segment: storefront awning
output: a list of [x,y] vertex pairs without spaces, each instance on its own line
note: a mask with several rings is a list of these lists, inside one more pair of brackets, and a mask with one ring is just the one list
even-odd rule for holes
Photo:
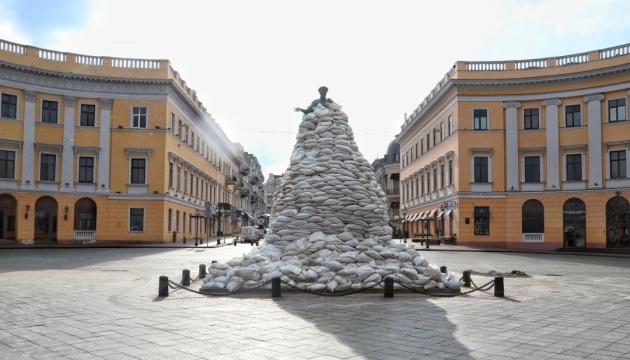
[[438,218],[442,217],[442,216],[444,213],[444,211],[440,211],[437,216]]
[[254,219],[251,213],[245,212],[244,212],[250,219]]
[[448,209],[444,215],[446,217],[447,217],[451,214],[453,210],[452,209]]
[[427,218],[432,219],[437,210],[438,209],[435,209],[431,210],[428,216],[427,217]]
[[413,214],[410,220],[412,222],[416,220],[419,214],[418,213],[414,213],[416,214]]

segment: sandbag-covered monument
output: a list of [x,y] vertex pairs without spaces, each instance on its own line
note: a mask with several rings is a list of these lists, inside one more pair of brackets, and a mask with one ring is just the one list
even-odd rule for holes
[[307,109],[294,108],[303,114],[289,166],[274,196],[270,229],[261,246],[252,249],[250,253],[223,263],[213,263],[208,270],[208,275],[203,281],[202,290],[223,289],[232,292],[258,287],[274,278],[279,278],[286,284],[304,289],[337,292],[370,287],[380,283],[384,277],[391,276],[402,283],[425,288],[442,288],[459,289],[463,283],[455,278],[453,273],[443,274],[410,246],[393,240],[385,202],[385,195],[376,180],[371,166],[358,149],[348,117],[334,101],[326,97],[328,89],[322,86],[319,90],[320,97],[312,102]]

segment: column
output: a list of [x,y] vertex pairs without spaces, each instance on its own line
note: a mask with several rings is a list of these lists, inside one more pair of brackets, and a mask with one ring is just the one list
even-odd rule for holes
[[521,105],[520,102],[515,101],[511,102],[504,102],[503,107],[505,108],[506,148],[506,177],[507,181],[506,186],[506,191],[515,191],[519,190],[519,182],[518,171],[519,167],[518,150],[518,109]]
[[588,178],[588,188],[603,188],[603,172],[604,170],[602,154],[602,144],[601,129],[602,125],[601,112],[601,102],[604,98],[604,94],[592,94],[584,97],[584,101],[587,103],[588,135],[588,158],[589,162],[587,178]]
[[545,106],[546,128],[546,160],[547,164],[546,171],[546,190],[560,190],[560,170],[561,164],[559,154],[559,136],[558,121],[559,115],[558,108],[561,103],[561,99],[548,99],[543,101],[542,105]]
[[96,178],[97,184],[97,192],[104,193],[109,193],[110,165],[110,156],[111,148],[110,150],[111,138],[111,109],[112,99],[100,99],[100,120],[99,143],[100,150],[98,157],[98,174]]
[[63,144],[61,165],[61,183],[60,190],[63,192],[70,192],[74,190],[74,129],[75,125],[74,116],[74,106],[76,97],[64,96],[64,102],[65,106],[64,113],[63,136]]
[[23,127],[23,136],[22,157],[21,172],[22,170],[21,181],[21,189],[34,189],[35,187],[34,170],[39,161],[35,162],[35,148],[34,144],[35,140],[35,112],[37,92],[25,90],[25,105]]

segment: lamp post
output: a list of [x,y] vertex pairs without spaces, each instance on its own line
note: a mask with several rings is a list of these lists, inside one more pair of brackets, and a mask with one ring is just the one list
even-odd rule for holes
[[406,227],[407,229],[406,222],[406,214],[407,212],[406,207],[403,207],[402,211],[403,219],[403,240],[405,244],[407,242],[406,237]]

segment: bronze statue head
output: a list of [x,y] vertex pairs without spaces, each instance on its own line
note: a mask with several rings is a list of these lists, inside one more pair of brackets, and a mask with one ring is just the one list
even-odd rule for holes
[[323,86],[318,89],[318,90],[320,94],[321,98],[325,98],[328,90],[329,89],[325,86]]

